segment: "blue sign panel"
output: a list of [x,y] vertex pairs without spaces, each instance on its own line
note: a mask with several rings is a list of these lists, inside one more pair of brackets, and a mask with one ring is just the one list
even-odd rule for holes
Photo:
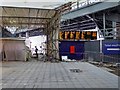
[[[67,59],[72,59],[79,60],[83,59],[84,47],[84,42],[76,41],[61,41],[59,44],[59,50],[60,56],[66,56],[69,58]],[[70,46],[74,46],[75,48],[75,53],[73,54],[70,53]]]
[[105,55],[109,55],[109,54],[113,55],[117,54],[116,55],[120,54],[120,42],[104,42],[103,45],[103,52]]

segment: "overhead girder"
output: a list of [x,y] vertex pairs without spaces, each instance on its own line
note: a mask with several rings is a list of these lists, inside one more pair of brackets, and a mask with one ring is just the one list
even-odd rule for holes
[[18,27],[17,31],[18,30],[21,30],[25,28],[27,29],[27,28],[29,29],[33,27],[35,28],[36,26],[36,29],[40,27],[44,27],[45,29],[45,26],[49,21],[52,17],[54,15],[55,11],[54,9],[46,9],[36,8],[20,7],[15,7],[5,6],[1,6],[2,10],[0,17],[2,20],[1,19],[2,25],[2,27],[7,27],[5,26],[14,27]]
[[[114,29],[118,28],[114,25],[112,24],[115,23],[113,22],[120,23],[120,7],[119,0],[114,1],[116,2],[101,2],[92,4],[87,6],[87,5],[84,7],[79,8],[70,12],[66,13],[62,15],[62,21],[70,22],[69,21],[70,20],[81,17],[81,18],[85,16],[85,15],[89,15],[93,19],[97,26],[101,26],[101,28],[99,28],[99,31],[102,31],[103,35],[104,33],[105,38],[110,37],[115,37],[115,33],[118,33],[119,31]],[[66,24],[61,27],[62,30],[66,30],[72,28],[76,30],[77,28],[77,30],[80,29],[80,30],[85,28],[86,30],[87,26],[84,26],[84,28],[81,28],[79,27],[87,24],[82,24],[81,26],[81,23],[78,23],[83,19],[79,20],[79,19],[76,21],[77,22],[72,24],[70,23],[67,25]],[[103,18],[103,13],[105,16],[104,20]],[[90,25],[91,23],[90,27],[93,26],[91,22]],[[88,22],[87,25],[89,24]],[[107,0],[109,1],[111,0]]]
[[28,22],[18,23],[14,23],[15,24],[13,25],[13,23],[6,23],[8,22],[4,23],[2,23],[6,25],[13,26],[19,24],[20,25],[24,24],[25,25],[29,25],[27,24],[34,25],[46,25],[46,23],[33,23],[29,22],[28,24]]
[[19,16],[0,16],[0,18],[15,18],[13,19],[17,18],[26,19],[26,18],[33,19],[49,19],[51,18],[42,17],[38,17],[28,16],[30,17],[22,16],[23,17]]
[[81,7],[75,10],[69,12],[62,15],[62,19],[65,20],[78,17],[81,16],[82,16],[94,13],[105,10],[110,9],[114,7],[116,7],[120,5],[119,2],[119,0],[114,0],[114,2],[111,0],[106,0],[102,2],[98,2],[88,5],[87,5],[83,7]]

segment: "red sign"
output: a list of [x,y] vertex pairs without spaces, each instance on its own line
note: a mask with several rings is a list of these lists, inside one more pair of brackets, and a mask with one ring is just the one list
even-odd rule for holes
[[75,46],[70,46],[70,53],[73,54],[75,53]]

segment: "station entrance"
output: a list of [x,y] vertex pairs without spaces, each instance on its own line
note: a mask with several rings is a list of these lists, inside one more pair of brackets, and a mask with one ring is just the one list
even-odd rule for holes
[[[29,44],[27,48],[27,49],[26,48],[26,46],[24,46],[24,50],[26,50],[28,49],[31,48],[31,42],[29,42],[28,39],[33,36],[39,36],[43,35],[46,36],[46,41],[43,42],[42,45],[47,45],[44,53],[48,54],[46,55],[55,59],[55,60],[59,60],[59,44],[58,46],[59,41],[58,37],[59,29],[60,29],[59,27],[60,17],[63,12],[69,10],[70,8],[71,3],[66,3],[68,4],[64,4],[54,9],[48,9],[38,8],[20,7],[2,6],[1,9],[1,14],[0,18],[2,22],[1,23],[1,33],[2,31],[1,38],[4,39],[2,38],[7,38],[7,40],[9,40],[15,38],[19,41],[22,39],[28,41],[27,43]],[[2,41],[1,39],[1,45],[0,56],[1,60],[2,60],[7,57],[7,54],[5,53],[11,49],[4,48],[3,50],[4,45],[2,43],[3,39]],[[14,52],[20,52],[22,51],[18,50]],[[12,51],[13,50],[9,51],[12,52]],[[5,55],[6,57],[4,57]]]

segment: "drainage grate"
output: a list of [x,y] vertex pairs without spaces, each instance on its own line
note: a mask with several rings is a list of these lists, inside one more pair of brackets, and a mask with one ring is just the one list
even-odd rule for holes
[[83,71],[79,69],[78,69],[70,69],[70,72],[77,73],[79,73]]

